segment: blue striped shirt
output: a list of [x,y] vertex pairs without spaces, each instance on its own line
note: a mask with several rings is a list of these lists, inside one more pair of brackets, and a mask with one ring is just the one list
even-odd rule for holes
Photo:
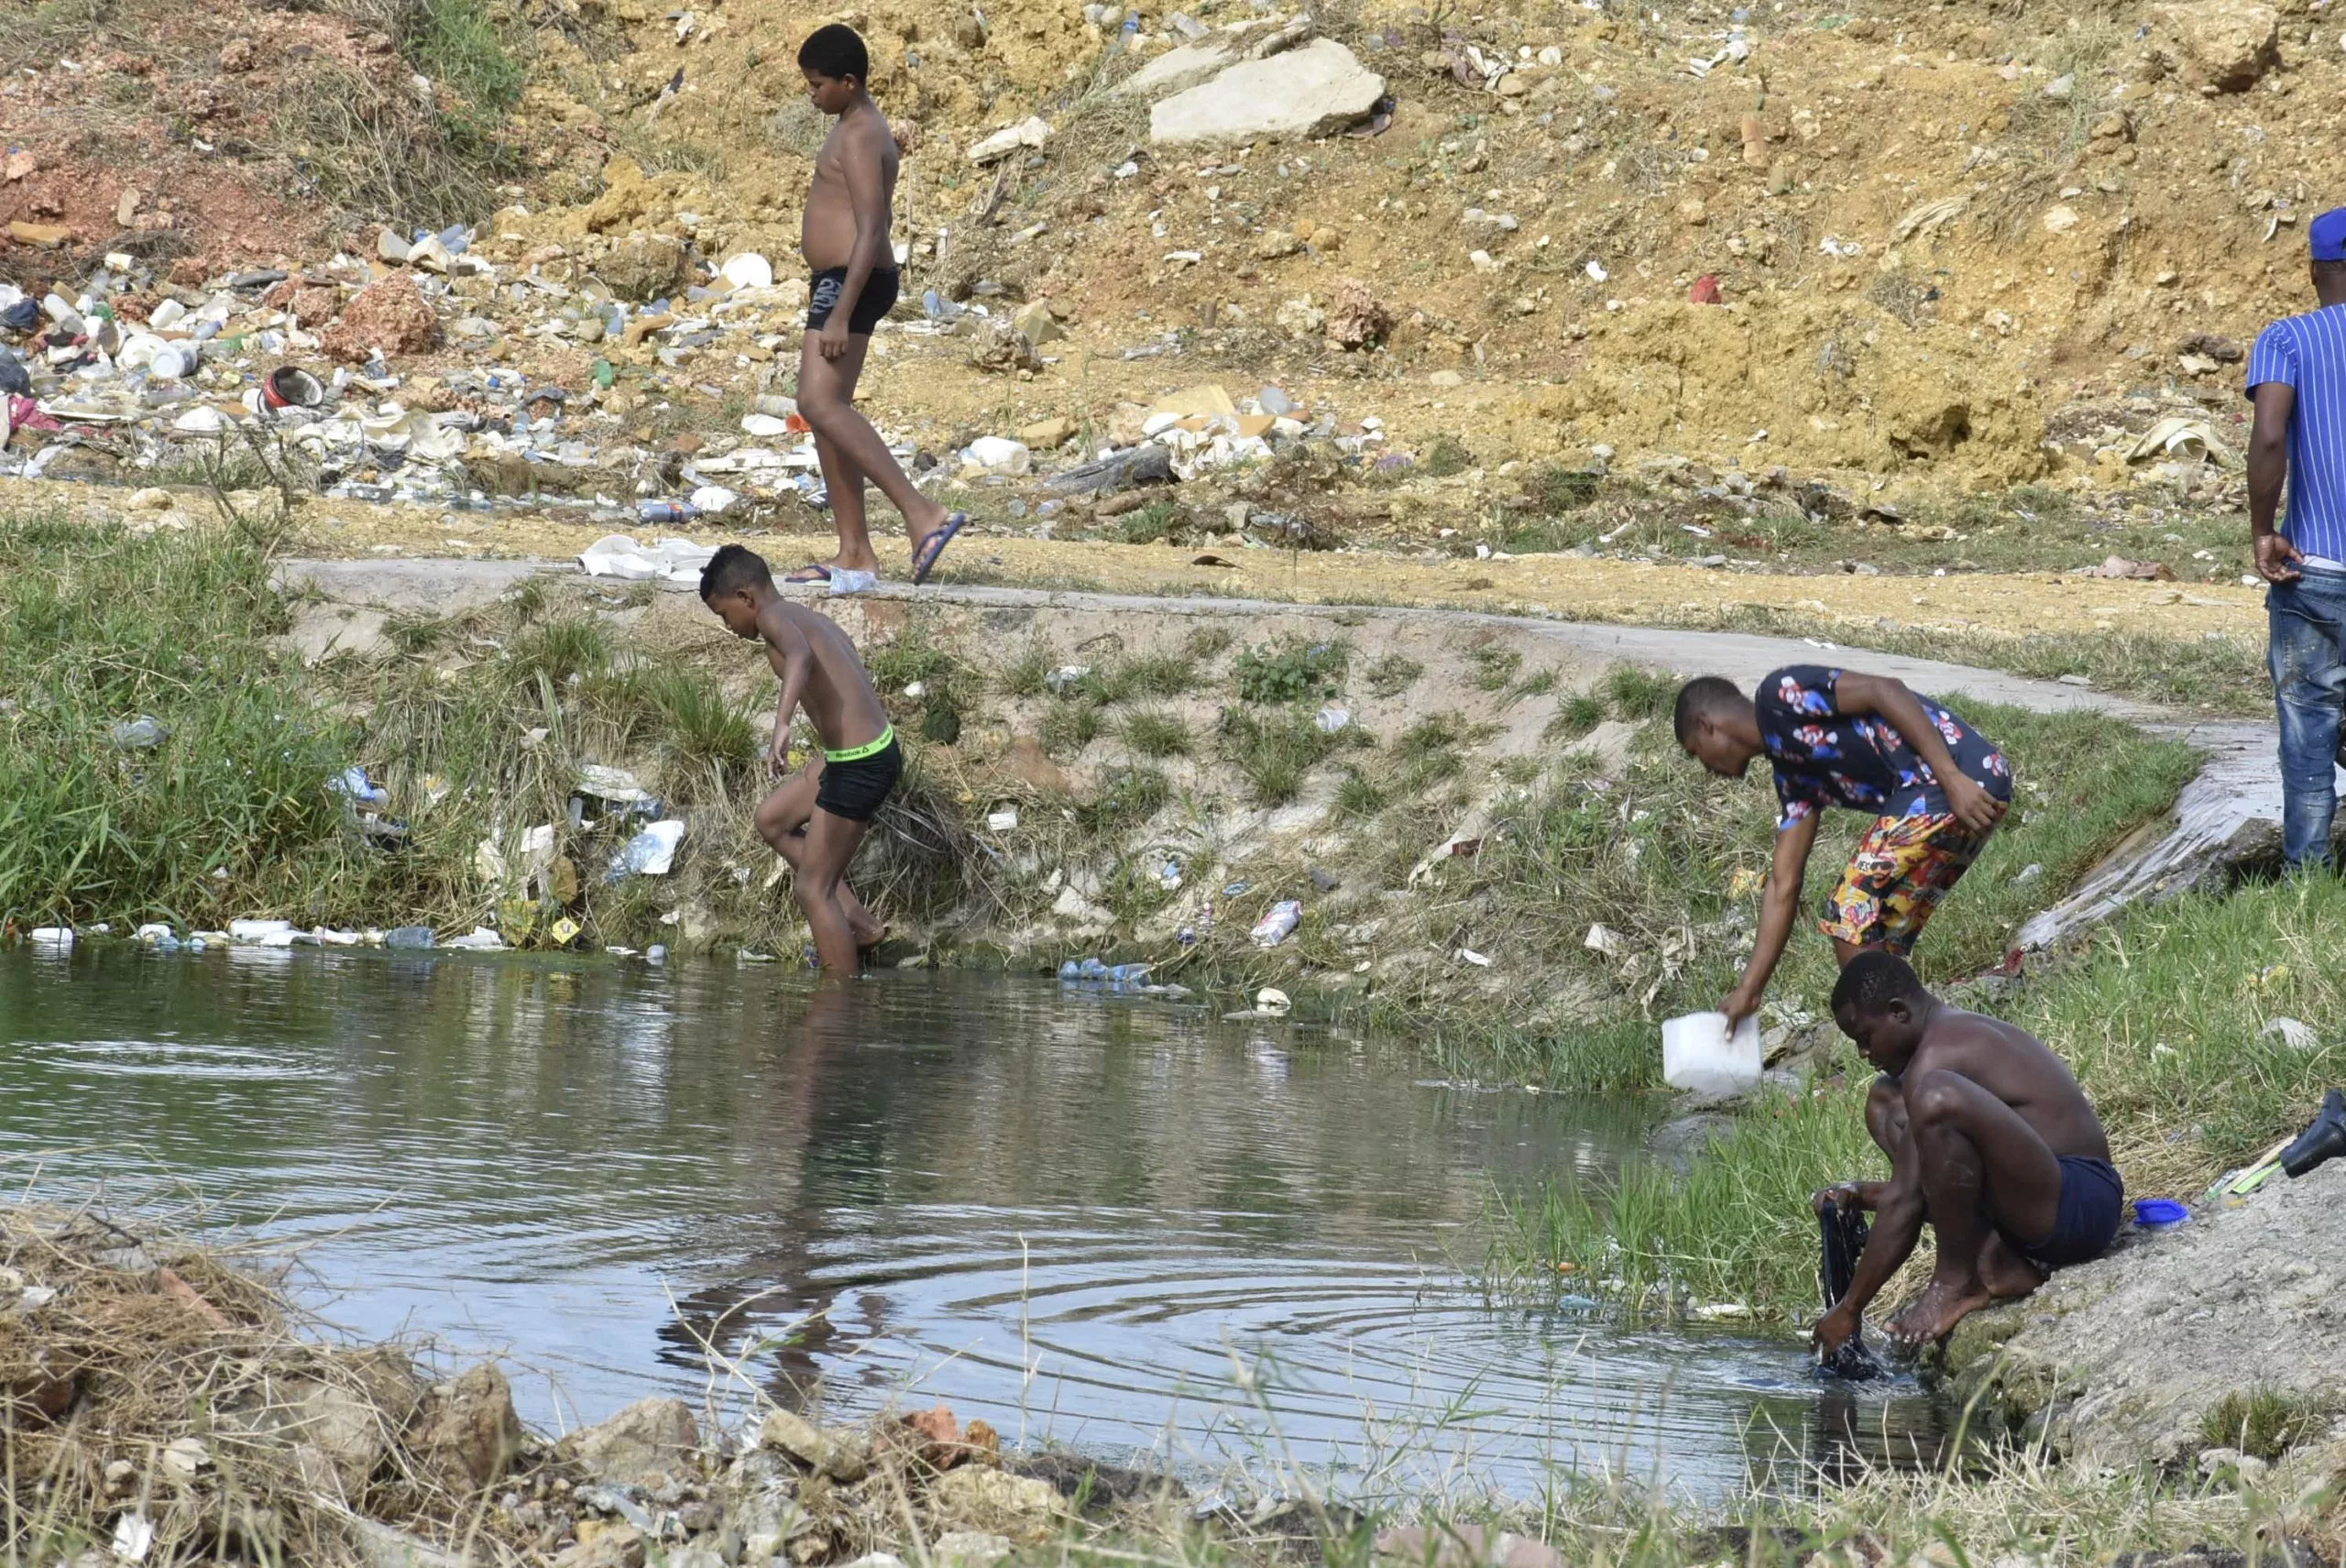
[[2246,388],[2251,398],[2258,385],[2279,381],[2296,389],[2289,431],[2287,499],[2281,531],[2302,554],[2346,562],[2346,304],[2275,321],[2259,334],[2248,360]]

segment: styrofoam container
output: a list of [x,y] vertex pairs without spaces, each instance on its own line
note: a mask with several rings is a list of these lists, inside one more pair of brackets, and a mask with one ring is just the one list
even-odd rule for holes
[[1716,1012],[1700,1012],[1671,1019],[1663,1025],[1664,1079],[1671,1087],[1719,1097],[1744,1092],[1759,1081],[1762,1070],[1760,1036],[1757,1015],[1745,1016],[1730,1036],[1726,1014]]

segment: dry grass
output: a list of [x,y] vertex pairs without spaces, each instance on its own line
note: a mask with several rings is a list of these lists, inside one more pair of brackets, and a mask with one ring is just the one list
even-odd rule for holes
[[0,1387],[6,1389],[10,1562],[70,1556],[88,1544],[111,1541],[125,1517],[154,1531],[146,1561],[350,1562],[366,1555],[358,1519],[387,1521],[437,1540],[475,1540],[489,1526],[477,1487],[422,1443],[427,1383],[404,1348],[335,1346],[248,1262],[145,1225],[135,1229],[92,1209],[0,1208],[1,1282],[17,1304],[0,1320]]

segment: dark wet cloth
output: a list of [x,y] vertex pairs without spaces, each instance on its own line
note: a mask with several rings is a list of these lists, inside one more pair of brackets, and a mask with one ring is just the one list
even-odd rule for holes
[[2124,1197],[2121,1179],[2109,1160],[2092,1157],[2060,1156],[2062,1183],[2054,1231],[2049,1237],[2031,1245],[2006,1232],[2007,1240],[2040,1267],[2049,1271],[2087,1262],[2102,1255],[2113,1240],[2124,1215]]
[[[1753,700],[1763,745],[1772,765],[1781,808],[1779,828],[1787,828],[1825,806],[1836,805],[1888,817],[1950,815],[1952,809],[1940,782],[1910,743],[1887,718],[1876,714],[1847,715],[1834,711],[1840,668],[1796,664],[1775,671],[1762,680]],[[2011,801],[2012,777],[2008,764],[1994,744],[1932,698],[1915,694],[1958,768],[1999,801]]]
[[[1861,1212],[1833,1204],[1819,1211],[1820,1240],[1819,1285],[1824,1307],[1828,1312],[1847,1295],[1869,1233],[1868,1223]],[[1858,1380],[1878,1378],[1887,1374],[1873,1352],[1864,1344],[1861,1322],[1857,1331],[1821,1362],[1819,1370],[1827,1376]]]

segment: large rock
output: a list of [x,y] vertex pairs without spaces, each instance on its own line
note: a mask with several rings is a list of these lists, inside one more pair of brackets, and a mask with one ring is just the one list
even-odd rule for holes
[[1310,19],[1299,18],[1282,27],[1258,21],[1222,30],[1159,56],[1111,89],[1112,95],[1142,97],[1153,102],[1208,82],[1226,69],[1247,60],[1263,59],[1296,45],[1310,36]]
[[1039,1541],[1066,1511],[1066,1504],[1058,1489],[1044,1480],[1011,1475],[987,1466],[969,1465],[948,1471],[929,1486],[933,1519],[962,1532],[1000,1534],[1014,1541]]
[[364,363],[377,347],[388,355],[421,353],[437,345],[442,338],[437,315],[407,275],[396,274],[366,286],[350,302],[340,317],[321,334],[321,345],[328,356],[348,363]]
[[1306,138],[1338,129],[1365,118],[1386,93],[1385,78],[1363,67],[1348,48],[1332,40],[1319,39],[1269,59],[1233,65],[1210,81],[1153,104],[1150,120],[1151,142],[1159,147],[1243,144],[1255,141]]
[[560,1443],[562,1453],[601,1480],[620,1485],[650,1485],[685,1469],[698,1446],[698,1431],[689,1409],[680,1398],[657,1396],[630,1404],[602,1423],[571,1433]]
[[2154,46],[2163,62],[2193,88],[2220,92],[2245,92],[2278,61],[2276,8],[2253,0],[2183,0],[2156,7],[2154,15]]
[[485,1362],[431,1389],[418,1416],[412,1446],[458,1490],[487,1487],[508,1472],[522,1449],[523,1432],[513,1406],[508,1382],[495,1366]]
[[769,1413],[761,1428],[761,1442],[766,1446],[782,1451],[809,1467],[823,1472],[842,1482],[852,1482],[863,1475],[869,1462],[866,1447],[854,1434],[825,1431],[794,1411],[778,1409]]
[[2296,1180],[2269,1182],[2235,1208],[2198,1208],[2188,1223],[2160,1233],[2125,1227],[2110,1255],[2063,1271],[2026,1299],[1964,1319],[1946,1346],[1946,1365],[1960,1396],[2034,1436],[2040,1431],[2055,1450],[2096,1464],[2126,1467],[2187,1464],[2204,1444],[2206,1418],[2231,1394],[2256,1388],[2321,1409],[2346,1409],[2346,1316],[2337,1309],[2346,1248],[2346,1162],[2331,1162]]
[[597,266],[597,276],[619,298],[638,303],[674,296],[685,285],[687,258],[683,244],[671,235],[631,235],[615,245]]

